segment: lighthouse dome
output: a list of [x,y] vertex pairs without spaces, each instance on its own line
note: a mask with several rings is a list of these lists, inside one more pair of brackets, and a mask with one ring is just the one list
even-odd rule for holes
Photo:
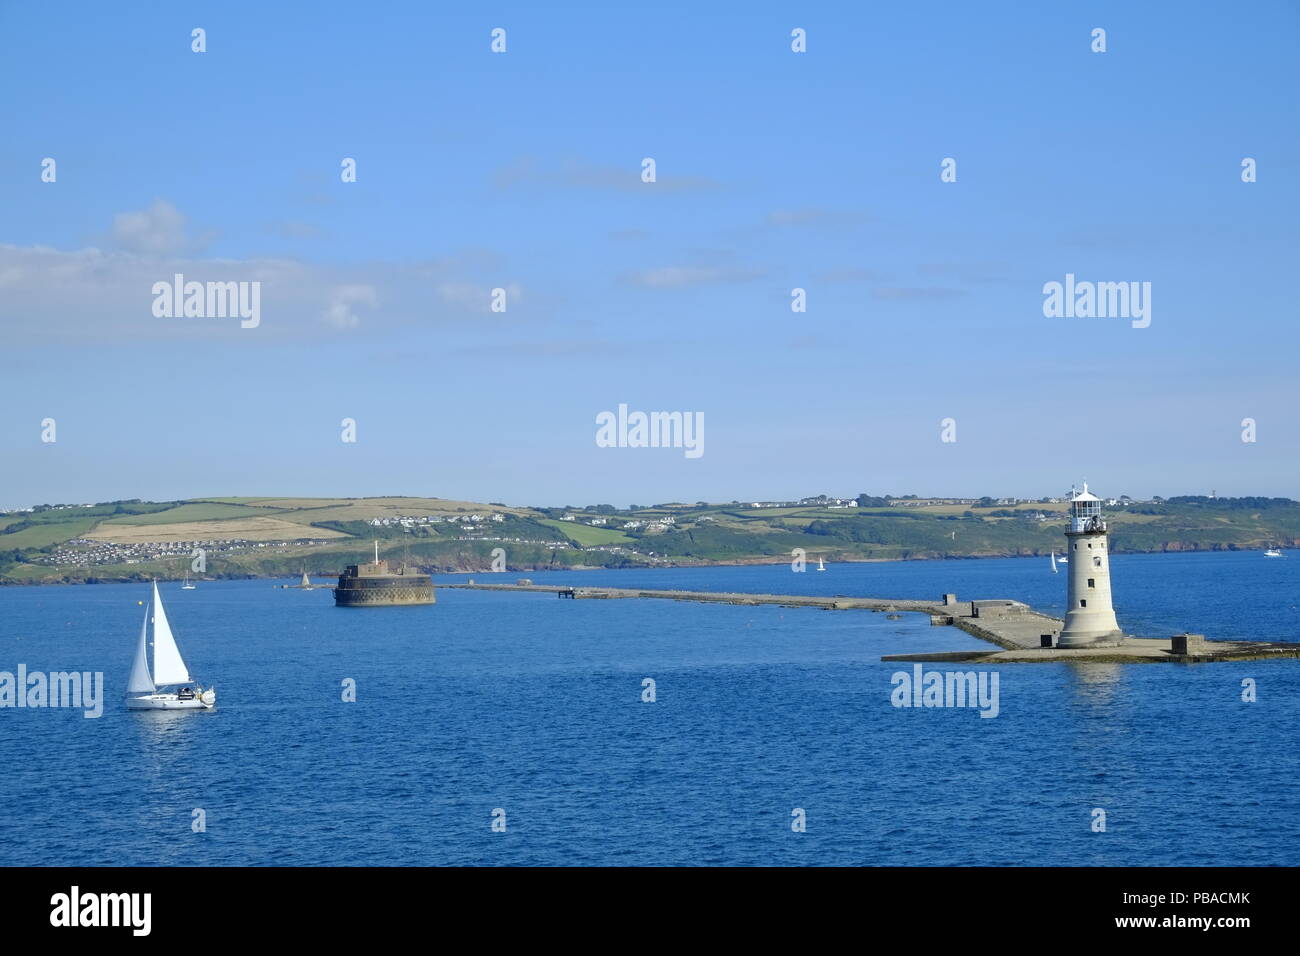
[[1101,499],[1090,493],[1086,482],[1084,482],[1082,491],[1072,496],[1070,500],[1073,502],[1080,502],[1093,501],[1100,502]]

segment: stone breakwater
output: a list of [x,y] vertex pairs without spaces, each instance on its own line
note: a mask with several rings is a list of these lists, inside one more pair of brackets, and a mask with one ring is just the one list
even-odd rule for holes
[[886,661],[965,661],[985,663],[1069,661],[1099,663],[1205,662],[1300,657],[1300,643],[1252,641],[1207,641],[1202,635],[1184,634],[1161,638],[1124,637],[1121,641],[1104,646],[1077,648],[1055,647],[1064,621],[1041,613],[1021,602],[1010,600],[957,601],[955,594],[945,594],[938,600],[874,598],[839,595],[819,596],[553,585],[476,583],[472,582],[438,585],[443,588],[555,594],[560,598],[577,600],[658,599],[751,606],[766,605],[794,608],[924,613],[935,626],[954,626],[999,648],[994,650],[888,655],[881,658]]

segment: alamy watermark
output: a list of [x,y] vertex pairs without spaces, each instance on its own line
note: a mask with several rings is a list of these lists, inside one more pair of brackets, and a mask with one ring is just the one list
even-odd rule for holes
[[84,718],[92,719],[102,717],[104,700],[104,676],[102,672],[52,672],[28,671],[25,664],[19,664],[16,673],[0,670],[0,708],[82,708]]
[[1000,713],[999,692],[999,671],[942,672],[938,671],[923,672],[922,664],[916,663],[911,673],[899,671],[892,675],[890,701],[895,708],[927,707],[964,708],[979,708],[981,718],[994,718]]
[[704,412],[657,411],[648,413],[639,411],[629,412],[627,404],[619,404],[617,413],[604,411],[597,414],[595,422],[598,427],[595,438],[597,446],[603,448],[683,448],[687,459],[699,459],[704,453]]
[[1151,281],[1111,282],[1076,281],[1074,273],[1067,273],[1064,282],[1050,281],[1044,284],[1042,291],[1044,295],[1043,312],[1044,317],[1117,318],[1129,318],[1133,328],[1147,328],[1151,321]]
[[129,927],[136,937],[148,936],[151,931],[151,893],[104,893],[82,892],[79,886],[73,884],[68,893],[56,893],[51,898],[50,926],[57,927]]
[[176,273],[172,282],[160,281],[153,284],[151,291],[155,298],[152,306],[153,316],[161,318],[211,318],[240,317],[242,328],[256,328],[260,323],[260,281],[212,282],[185,281],[184,274]]

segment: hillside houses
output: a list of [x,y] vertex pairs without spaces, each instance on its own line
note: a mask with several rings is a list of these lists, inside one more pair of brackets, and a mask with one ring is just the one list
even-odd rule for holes
[[445,516],[431,515],[376,517],[367,522],[370,526],[390,528],[399,527],[406,530],[442,523],[455,523],[460,522],[466,525],[474,525],[488,521],[500,523],[505,521],[505,515],[501,513],[482,514],[472,513]]
[[221,554],[247,551],[260,548],[281,548],[306,545],[319,546],[329,543],[327,539],[300,539],[293,541],[257,542],[245,539],[208,539],[188,541],[119,543],[74,537],[38,560],[40,564],[82,567],[123,564],[130,565],[162,560],[191,559],[196,550],[202,550],[208,559]]

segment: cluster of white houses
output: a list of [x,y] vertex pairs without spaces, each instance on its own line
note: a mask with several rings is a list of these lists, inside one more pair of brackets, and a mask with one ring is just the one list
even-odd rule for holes
[[591,517],[582,517],[572,514],[566,514],[558,520],[570,522],[578,522],[595,527],[610,527],[625,531],[640,531],[647,534],[661,533],[672,529],[676,522],[676,516],[668,515],[644,520],[634,519],[626,520],[614,518],[615,523],[611,525],[611,519],[603,516]]
[[[759,501],[744,503],[747,507],[754,509],[809,507],[823,507],[834,510],[859,507],[857,498],[836,498],[823,495],[803,498],[796,501]],[[907,496],[884,499],[889,507],[975,506],[985,502],[985,498],[965,497],[927,497]],[[986,499],[998,506],[1014,506],[1026,504],[1061,504],[1070,500],[1064,496],[1034,498],[1002,497]],[[1131,499],[1128,495],[1106,499],[1105,504],[1112,507],[1145,502],[1140,499]]]
[[747,506],[754,509],[777,508],[786,508],[804,506],[820,506],[834,509],[858,507],[857,498],[834,498],[822,495],[800,499],[796,501],[774,501],[748,502]]
[[479,524],[488,521],[500,523],[505,521],[504,513],[491,513],[487,515],[475,513],[442,516],[432,515],[377,517],[367,522],[374,527],[399,527],[410,530],[417,527],[443,523],[454,523],[461,522],[467,525]]
[[201,549],[209,558],[215,555],[264,548],[282,548],[291,546],[322,545],[328,543],[326,539],[299,539],[292,541],[269,541],[257,542],[245,539],[210,539],[186,541],[118,543],[74,537],[50,553],[39,558],[37,563],[80,567],[117,564],[137,564],[152,561],[192,557],[196,549]]

